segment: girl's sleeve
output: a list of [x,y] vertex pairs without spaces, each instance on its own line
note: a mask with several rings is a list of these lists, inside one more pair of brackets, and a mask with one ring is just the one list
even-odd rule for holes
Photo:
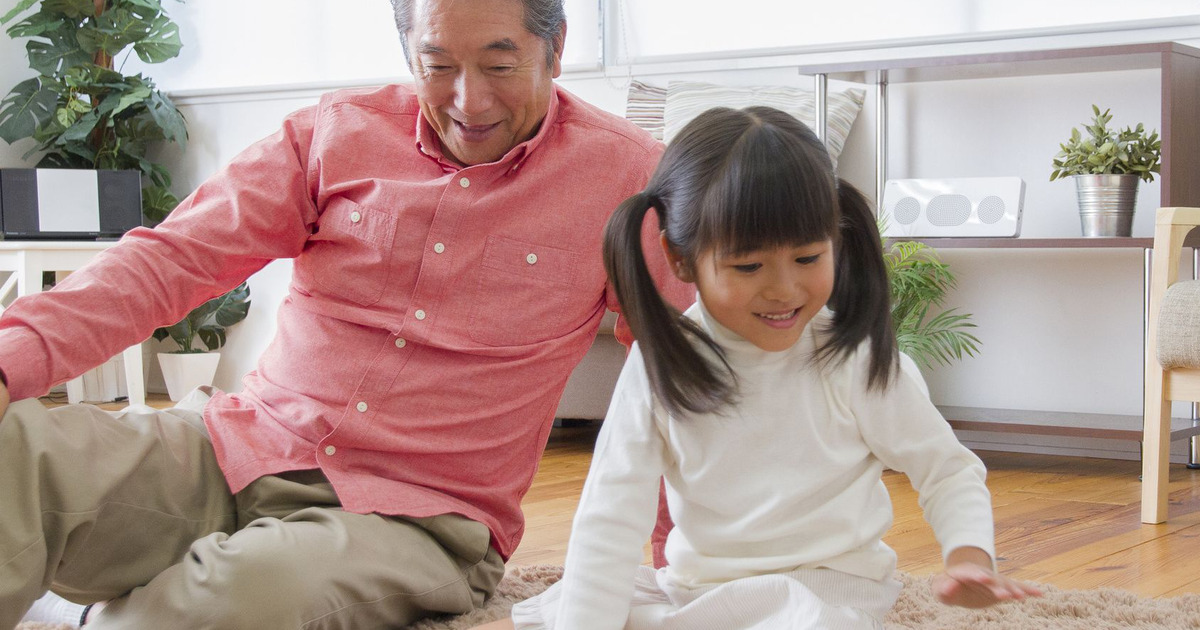
[[[905,473],[919,494],[919,501],[926,520],[931,526],[945,556],[956,547],[971,546],[981,548],[994,559],[994,527],[990,493],[985,483],[986,468],[978,457],[958,441],[951,428],[930,400],[926,386],[916,365],[909,357],[901,354],[901,367],[895,381],[885,390],[859,391],[859,395],[850,397],[850,403],[864,439],[875,456],[887,467]],[[865,352],[858,352],[859,363],[855,368],[858,383],[866,383]]]
[[616,391],[598,438],[591,467],[575,517],[567,554],[555,627],[565,629],[618,630],[624,627],[629,613],[634,574],[643,557],[643,546],[654,525],[657,509],[659,482],[667,461],[666,442],[655,421],[650,392],[639,348],[634,344],[617,384]]

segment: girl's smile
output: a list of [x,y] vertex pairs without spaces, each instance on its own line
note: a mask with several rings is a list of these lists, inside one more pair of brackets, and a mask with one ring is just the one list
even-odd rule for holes
[[720,324],[764,350],[777,352],[786,350],[797,342],[809,322],[829,300],[834,282],[834,255],[832,242],[828,239],[805,244],[760,249],[733,255],[723,255],[710,251],[701,253],[690,267],[665,244],[668,257],[681,280],[695,283],[706,309]]

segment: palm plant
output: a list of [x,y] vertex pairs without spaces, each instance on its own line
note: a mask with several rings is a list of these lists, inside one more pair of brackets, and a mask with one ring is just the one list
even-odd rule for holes
[[940,260],[935,249],[916,241],[894,241],[885,247],[884,257],[891,289],[891,311],[899,349],[908,355],[923,368],[931,367],[935,364],[947,365],[966,356],[975,356],[981,342],[968,330],[977,327],[971,322],[972,314],[958,312],[957,308],[934,312],[943,305],[946,294],[956,286],[956,280],[946,263]]

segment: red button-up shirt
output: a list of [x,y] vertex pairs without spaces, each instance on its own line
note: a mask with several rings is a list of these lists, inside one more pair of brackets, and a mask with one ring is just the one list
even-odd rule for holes
[[[590,346],[606,308],[617,310],[601,262],[602,227],[618,203],[644,186],[661,153],[661,146],[643,132],[559,89],[537,134],[494,163],[461,168],[446,159],[409,86],[334,93],[287,118],[281,130],[247,149],[197,190],[158,229],[137,229],[51,292],[17,300],[0,321],[0,359],[14,399],[35,396],[148,336],[155,326],[177,321],[194,305],[235,286],[274,258],[295,258],[291,289],[279,309],[277,334],[238,394],[217,393],[204,415],[220,464],[234,492],[264,474],[317,467],[326,472],[346,510],[421,517],[454,512],[488,525],[499,553],[508,558],[525,528],[518,504],[531,482],[569,372]],[[680,306],[691,300],[692,291],[675,282],[665,288]],[[655,240],[655,226],[647,225],[647,244]],[[626,328],[618,324],[618,337],[629,342]]]

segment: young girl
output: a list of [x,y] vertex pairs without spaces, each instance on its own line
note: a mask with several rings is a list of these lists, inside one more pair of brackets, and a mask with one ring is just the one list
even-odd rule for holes
[[[889,314],[889,288],[877,229],[867,201],[853,187],[837,179],[823,145],[807,127],[782,111],[754,106],[745,110],[713,109],[694,119],[669,146],[647,189],[623,203],[608,224],[604,252],[608,273],[636,338],[599,436],[595,456],[574,522],[562,582],[512,610],[516,627],[572,630],[710,628],[717,629],[878,628],[899,593],[895,553],[881,541],[892,522],[891,502],[880,476],[885,467],[907,473],[944,552],[945,570],[933,583],[937,596],[945,603],[977,607],[1038,594],[1036,589],[996,574],[993,564],[993,524],[984,466],[954,435],[931,402],[915,364],[897,352]],[[658,298],[638,243],[644,216],[652,208],[664,228],[660,242],[678,278],[697,285],[699,301],[681,316]],[[668,506],[676,525],[665,543],[668,566],[658,571],[642,566],[643,544],[654,525],[660,477],[665,477]]]

